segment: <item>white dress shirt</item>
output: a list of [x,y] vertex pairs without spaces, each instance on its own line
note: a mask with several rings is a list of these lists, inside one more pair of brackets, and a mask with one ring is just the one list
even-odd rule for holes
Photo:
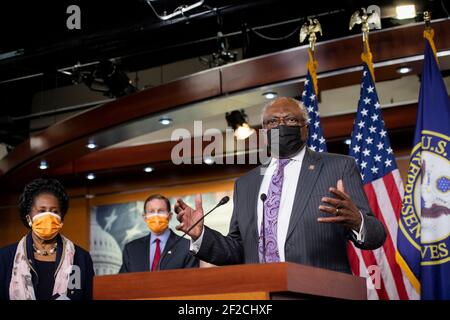
[[[285,261],[285,256],[284,247],[291,215],[297,186],[302,164],[304,157],[306,148],[303,148],[298,154],[292,157],[290,162],[284,167],[284,177],[280,202],[280,205],[278,213],[277,236],[278,252],[279,250],[280,261]],[[276,172],[279,160],[276,158],[272,158],[270,163],[265,172],[259,191],[258,199],[260,199],[261,194],[263,193],[267,195],[272,177]],[[257,207],[258,235],[261,233],[262,218],[263,212],[263,202],[260,200]]]
[[[299,153],[292,157],[290,162],[284,167],[284,177],[278,217],[277,234],[277,241],[280,259],[281,263],[285,261],[285,252],[284,248],[291,215],[302,165],[305,154],[306,146]],[[265,170],[264,175],[259,191],[258,200],[262,193],[268,194],[269,186],[273,175],[277,168],[279,159],[275,158],[272,158],[270,164]],[[257,206],[258,236],[260,233],[263,211],[263,204],[261,200],[259,200]],[[195,241],[191,241],[190,249],[194,254],[199,251],[203,238],[204,228],[200,237]],[[360,212],[362,220],[361,226],[359,232],[353,231],[356,237],[357,241],[363,241],[363,229],[364,221],[362,213]]]

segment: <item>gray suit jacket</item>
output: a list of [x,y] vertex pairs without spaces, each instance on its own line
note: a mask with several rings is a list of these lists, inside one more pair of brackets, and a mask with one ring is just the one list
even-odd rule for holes
[[[176,242],[179,237],[170,229],[170,235],[161,255],[160,268],[162,270],[186,268],[195,268],[199,266],[199,261],[189,251],[190,242],[186,238],[179,241],[175,247],[171,249],[171,254],[168,254],[168,250]],[[123,252],[123,262],[119,273],[140,272],[150,271],[150,242],[151,232],[149,235],[136,239],[125,245]]]
[[[347,245],[350,238],[358,248],[371,250],[382,246],[387,236],[383,224],[375,218],[369,206],[363,187],[359,172],[352,157],[328,153],[317,153],[307,148],[299,177],[285,245],[285,257],[286,261],[334,270],[347,273],[351,273],[347,255]],[[234,193],[234,208],[230,224],[229,234],[225,236],[205,226],[203,238],[200,249],[196,256],[200,259],[216,265],[221,265],[247,263],[259,263],[258,248],[257,202],[261,201],[258,196],[263,177],[260,173],[260,166],[238,179],[235,184]],[[317,217],[329,217],[329,214],[321,212],[318,208],[322,203],[321,198],[325,196],[334,197],[329,191],[329,187],[336,186],[338,179],[343,179],[345,189],[364,216],[364,242],[358,243],[355,236],[351,230],[341,225],[330,223],[317,223]]]

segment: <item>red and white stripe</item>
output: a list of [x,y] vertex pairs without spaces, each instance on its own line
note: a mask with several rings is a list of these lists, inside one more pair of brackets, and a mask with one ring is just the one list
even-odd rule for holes
[[[419,298],[416,292],[409,281],[405,276],[396,262],[395,256],[397,239],[398,221],[402,205],[403,185],[397,168],[382,178],[373,181],[364,185],[365,192],[368,198],[371,209],[375,215],[383,224],[387,232],[387,237],[383,247],[372,251],[358,249],[351,243],[348,248],[349,261],[354,274],[363,277],[368,277],[367,268],[372,265],[376,265],[380,268],[381,278],[381,285],[379,289],[368,289],[368,299],[395,300],[399,299],[404,300]],[[369,277],[368,281],[372,281]]]

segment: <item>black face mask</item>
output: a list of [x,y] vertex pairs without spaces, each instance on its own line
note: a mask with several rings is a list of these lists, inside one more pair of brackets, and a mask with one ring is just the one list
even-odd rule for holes
[[[301,150],[305,143],[302,139],[300,129],[301,131],[301,126],[293,126],[279,125],[278,127],[268,130],[267,133],[268,148],[271,153],[272,157],[283,158],[288,158],[296,154]],[[272,144],[272,134],[274,143]],[[277,142],[278,137],[278,144]]]

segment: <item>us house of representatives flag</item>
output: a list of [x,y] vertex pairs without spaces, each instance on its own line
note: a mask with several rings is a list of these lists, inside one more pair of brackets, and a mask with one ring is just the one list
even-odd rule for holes
[[428,29],[424,31],[425,43],[425,51],[419,99],[416,128],[413,147],[410,158],[407,182],[399,224],[397,260],[410,279],[422,299],[450,299],[450,149],[450,104],[448,94],[438,66],[435,46],[433,40],[433,29]]

